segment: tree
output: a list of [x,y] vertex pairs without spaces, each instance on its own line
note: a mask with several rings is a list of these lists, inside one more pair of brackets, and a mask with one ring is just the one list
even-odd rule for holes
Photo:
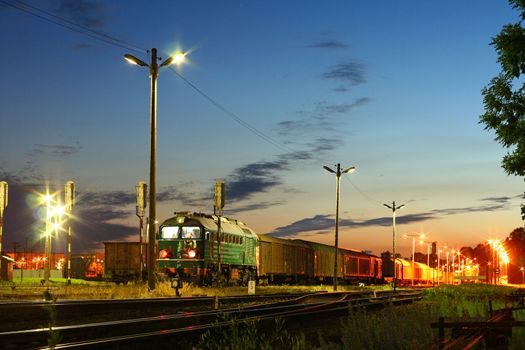
[[[498,55],[498,61],[502,69],[499,75],[493,78],[487,86],[482,90],[485,112],[480,117],[480,123],[485,124],[485,130],[495,130],[496,140],[509,150],[503,159],[502,166],[508,175],[525,176],[525,84],[524,80],[525,68],[525,29],[522,25],[521,21],[525,20],[525,0],[508,0],[512,7],[520,12],[520,22],[505,25],[497,36],[493,38],[491,43],[495,48]],[[525,205],[521,204],[521,216],[525,221]]]

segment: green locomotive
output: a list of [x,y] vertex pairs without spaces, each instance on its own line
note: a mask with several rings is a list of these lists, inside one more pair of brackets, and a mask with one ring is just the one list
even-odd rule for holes
[[244,284],[251,279],[255,279],[257,272],[257,248],[258,242],[257,235],[243,223],[234,219],[201,213],[189,212],[176,212],[174,216],[164,221],[159,227],[157,268],[159,275],[171,278],[175,277],[201,284],[210,284],[232,279],[237,280],[239,284]]

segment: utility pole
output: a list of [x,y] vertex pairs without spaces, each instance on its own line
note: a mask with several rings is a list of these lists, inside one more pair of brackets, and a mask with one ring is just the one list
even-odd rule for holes
[[405,204],[399,205],[401,206],[396,206],[396,205],[395,201],[393,201],[391,206],[387,204],[382,204],[386,207],[392,210],[393,228],[393,271],[394,269],[393,278],[393,284],[394,294],[396,291],[397,279],[396,258],[396,210],[402,209],[405,205]]
[[149,233],[148,238],[148,286],[150,290],[154,290],[156,286],[155,273],[156,249],[156,147],[157,143],[156,136],[156,116],[157,94],[157,81],[159,68],[175,63],[181,63],[186,55],[182,53],[169,57],[159,65],[157,62],[160,58],[157,57],[157,48],[151,48],[151,62],[148,64],[130,54],[124,55],[124,58],[130,63],[141,66],[148,67],[150,72],[150,154],[149,199],[149,214],[147,232]]
[[331,167],[325,166],[322,167],[329,172],[336,174],[336,204],[335,227],[335,231],[334,262],[334,269],[333,286],[333,290],[336,291],[337,289],[338,265],[338,239],[339,217],[339,213],[340,191],[340,179],[341,175],[345,173],[349,173],[355,171],[355,167],[351,167],[341,171],[340,163],[337,163],[335,172]]
[[73,181],[68,181],[65,185],[65,189],[64,193],[65,199],[64,204],[65,202],[65,210],[67,214],[67,223],[68,227],[67,240],[67,285],[71,285],[71,243],[72,239],[71,226],[71,221],[72,211],[74,207],[75,203],[75,185]]

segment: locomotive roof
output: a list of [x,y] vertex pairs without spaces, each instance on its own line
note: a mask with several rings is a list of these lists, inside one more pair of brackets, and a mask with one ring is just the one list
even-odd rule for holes
[[[198,222],[207,229],[213,231],[217,230],[219,220],[218,216],[209,214],[192,212],[175,212],[176,216],[167,219],[159,226],[172,225],[179,225],[183,223],[188,224],[186,223]],[[237,220],[220,216],[221,224],[221,232],[247,236],[257,236],[256,233],[242,222]],[[185,219],[181,222],[179,221],[181,217]]]

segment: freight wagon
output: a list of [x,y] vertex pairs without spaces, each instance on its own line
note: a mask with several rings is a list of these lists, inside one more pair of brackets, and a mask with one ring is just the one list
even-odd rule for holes
[[[381,259],[376,256],[361,251],[339,247],[337,264],[338,268],[337,275],[339,280],[349,284],[365,283],[370,284],[375,284],[382,281]],[[334,270],[334,262],[335,250],[333,246],[329,245],[305,241],[300,241],[309,245],[313,254],[313,277],[315,281],[323,281],[328,280],[333,282]]]
[[396,274],[397,280],[399,285],[406,285],[406,286],[414,284],[415,285],[432,285],[433,280],[437,281],[437,270],[434,269],[425,264],[417,262],[414,262],[414,266],[412,266],[412,262],[404,259],[398,258],[396,260]]
[[313,275],[313,265],[314,255],[309,243],[301,241],[277,238],[267,235],[259,235],[259,257],[257,273],[261,284],[269,283],[273,284],[292,283],[308,283],[312,281]]
[[[72,255],[71,260],[71,277],[79,279],[87,279],[100,280],[102,279],[104,270],[103,265],[103,256],[98,253],[94,254],[76,254]],[[67,273],[67,269],[63,272]]]
[[140,242],[129,242],[123,241],[121,242],[104,242],[105,250],[104,279],[119,284],[121,283],[126,284],[130,281],[146,280],[147,272],[146,268],[147,254],[147,244],[142,242],[142,267],[141,264],[141,246]]

